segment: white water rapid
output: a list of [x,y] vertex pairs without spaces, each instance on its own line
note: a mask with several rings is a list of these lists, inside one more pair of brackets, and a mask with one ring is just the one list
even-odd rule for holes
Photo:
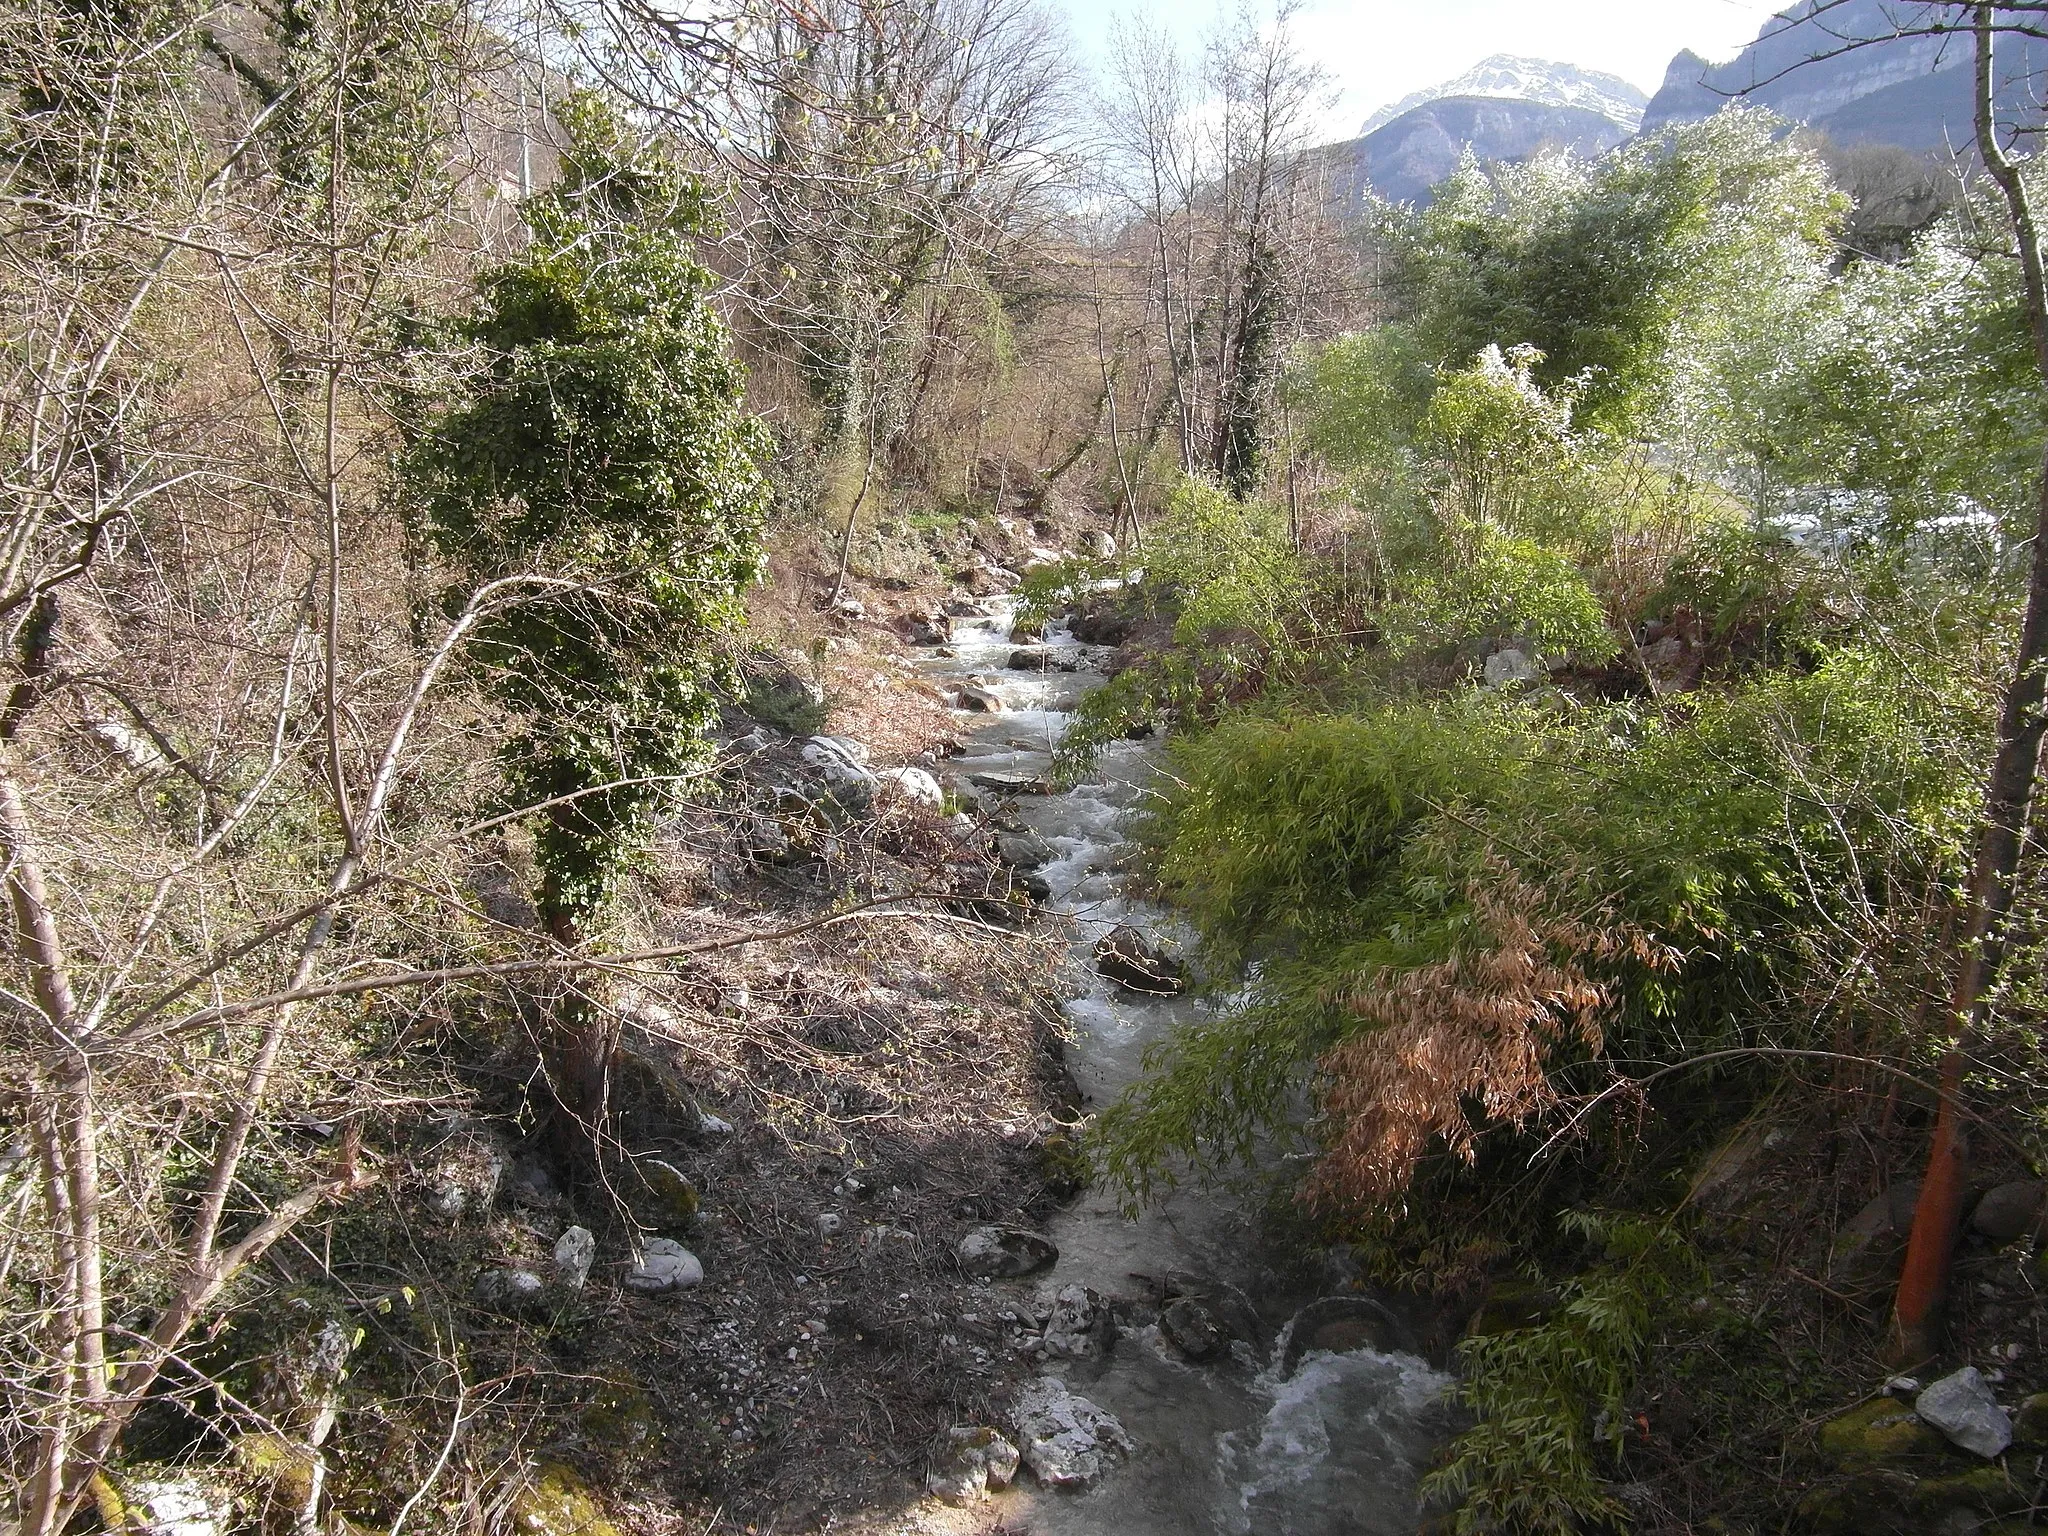
[[[1416,1483],[1448,1420],[1441,1401],[1450,1379],[1415,1354],[1372,1347],[1402,1340],[1332,1319],[1331,1304],[1287,1318],[1284,1299],[1261,1295],[1258,1221],[1227,1192],[1185,1187],[1135,1219],[1125,1218],[1111,1193],[1093,1189],[1054,1219],[1048,1231],[1061,1253],[1050,1275],[1011,1284],[1021,1291],[1080,1284],[1109,1297],[1158,1300],[1160,1281],[1246,1299],[1265,1319],[1256,1342],[1239,1341],[1207,1363],[1191,1363],[1151,1326],[1125,1330],[1107,1359],[1049,1362],[1043,1367],[1119,1418],[1137,1446],[1134,1456],[1081,1493],[1042,1489],[1028,1477],[1003,1498],[1002,1529],[1037,1536],[1393,1536],[1418,1530]],[[1145,1048],[1202,1009],[1198,1000],[1134,998],[1094,974],[1094,942],[1118,924],[1171,937],[1172,915],[1121,895],[1116,869],[1124,849],[1124,823],[1143,799],[1157,750],[1147,743],[1126,742],[1104,752],[1092,781],[1061,793],[1018,795],[1013,813],[1055,851],[1043,870],[1054,908],[1073,922],[1068,1061],[1090,1110],[1104,1106],[1140,1072]],[[1002,713],[963,715],[969,749],[951,768],[964,779],[994,773],[1042,778],[1078,699],[1104,679],[1067,634],[1050,637],[1056,655],[1085,662],[1079,671],[1010,671],[1012,605],[992,598],[983,617],[956,621],[948,655],[923,652],[922,670],[948,687],[977,686],[1002,700]]]

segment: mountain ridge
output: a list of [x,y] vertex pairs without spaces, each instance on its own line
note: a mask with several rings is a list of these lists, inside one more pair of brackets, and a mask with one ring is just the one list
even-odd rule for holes
[[1484,162],[1520,162],[1545,149],[1563,149],[1582,154],[1599,154],[1629,139],[1630,131],[1607,115],[1585,107],[1529,101],[1518,97],[1439,97],[1412,108],[1368,134],[1330,147],[1328,152],[1343,159],[1341,198],[1347,208],[1359,208],[1368,191],[1392,202],[1428,203],[1431,188],[1454,172],[1467,149]]
[[[1894,6],[1886,0],[1843,0],[1822,7],[1817,0],[1800,0],[1765,21],[1756,38],[1725,63],[1713,64],[1687,49],[1674,57],[1641,122],[1644,134],[1711,116],[1732,101],[1744,101],[1816,128],[1841,143],[1886,143],[1923,153],[1968,146],[1973,138],[1974,87],[1972,46],[1958,35],[1898,36]],[[2000,91],[2002,113],[2039,116],[2029,101],[2029,80],[2048,60],[2048,53],[2039,42],[2007,42]]]
[[1638,130],[1651,97],[1624,78],[1562,62],[1502,53],[1488,56],[1457,77],[1413,93],[1377,109],[1364,121],[1356,137],[1361,140],[1421,107],[1445,99],[1498,99],[1594,111],[1632,132]]

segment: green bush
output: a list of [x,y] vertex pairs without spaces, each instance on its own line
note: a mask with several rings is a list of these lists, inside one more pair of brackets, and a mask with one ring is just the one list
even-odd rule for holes
[[1479,943],[1469,893],[1507,872],[1558,910],[1591,914],[1669,950],[1676,972],[1615,955],[1608,1050],[1638,1062],[1670,1061],[1713,1048],[1807,1040],[1815,1020],[1789,1000],[1886,929],[1886,911],[1959,878],[1988,726],[1988,702],[1960,675],[1901,671],[1885,652],[1839,651],[1808,673],[1778,672],[1665,709],[1619,704],[1557,712],[1473,691],[1321,717],[1245,710],[1175,744],[1171,775],[1152,827],[1158,882],[1198,928],[1210,972],[1239,989],[1219,1016],[1190,1025],[1152,1054],[1149,1073],[1099,1118],[1097,1140],[1109,1172],[1139,1196],[1184,1166],[1208,1171],[1249,1155],[1267,1135],[1329,1142],[1339,1127],[1298,1121],[1299,1095],[1332,1049],[1367,1026],[1353,998]]
[[533,239],[518,257],[485,273],[463,332],[474,347],[472,371],[458,381],[404,460],[405,479],[454,578],[442,598],[451,615],[494,582],[503,585],[471,633],[473,674],[507,717],[501,756],[514,802],[552,802],[535,836],[542,914],[556,931],[588,919],[609,899],[630,844],[674,777],[698,765],[730,673],[719,642],[742,621],[741,593],[762,574],[768,437],[744,406],[742,374],[687,241],[701,216],[698,186],[675,162],[643,148],[597,97],[571,96],[560,111],[571,138],[557,184],[522,206]]
[[1017,588],[1016,627],[1031,629],[1058,619],[1086,598],[1100,583],[1121,573],[1118,561],[1071,554],[1058,561],[1039,566],[1024,573]]
[[1455,1504],[1458,1536],[1510,1530],[1520,1536],[1577,1536],[1590,1529],[1625,1529],[1626,1512],[1601,1474],[1603,1446],[1612,1465],[1633,1425],[1629,1406],[1638,1364],[1661,1316],[1702,1291],[1706,1276],[1698,1255],[1670,1225],[1568,1212],[1564,1219],[1574,1234],[1606,1248],[1606,1263],[1563,1284],[1559,1306],[1536,1325],[1468,1339],[1460,1346],[1458,1399],[1477,1415],[1477,1423],[1450,1443],[1444,1464],[1424,1481],[1424,1496]]
[[1586,575],[1564,556],[1533,540],[1513,537],[1482,525],[1463,534],[1461,558],[1437,568],[1415,569],[1381,614],[1382,636],[1397,655],[1421,646],[1485,637],[1528,640],[1542,655],[1559,657],[1576,652],[1593,661],[1605,660],[1619,643],[1609,630],[1603,605]]
[[1302,566],[1289,538],[1284,511],[1268,504],[1238,500],[1207,480],[1189,477],[1173,491],[1163,516],[1147,536],[1144,568],[1147,591],[1176,614],[1176,639],[1187,645],[1218,635],[1242,634],[1268,646],[1283,643],[1302,591]]

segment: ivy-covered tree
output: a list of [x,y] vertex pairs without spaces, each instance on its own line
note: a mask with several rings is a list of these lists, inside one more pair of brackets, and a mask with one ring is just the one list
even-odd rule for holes
[[[559,182],[524,207],[532,242],[519,258],[486,274],[466,329],[478,359],[405,463],[434,545],[455,574],[444,600],[455,612],[490,582],[507,592],[476,629],[470,652],[486,693],[506,714],[503,761],[513,802],[536,808],[537,907],[552,938],[573,946],[609,898],[635,835],[680,775],[700,764],[722,667],[715,641],[741,621],[740,594],[762,571],[766,436],[742,405],[742,375],[685,241],[701,214],[696,184],[663,153],[636,145],[603,103],[586,95],[563,106],[569,141]],[[570,1007],[556,1025],[557,1095],[590,1134],[601,1120],[613,1040],[599,1010]]]

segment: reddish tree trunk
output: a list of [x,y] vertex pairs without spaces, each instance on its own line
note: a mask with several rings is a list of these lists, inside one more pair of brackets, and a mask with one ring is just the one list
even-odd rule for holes
[[[1962,950],[1950,1015],[1950,1041],[1940,1068],[1937,1120],[1894,1308],[1890,1350],[1901,1362],[1922,1360],[1934,1352],[1960,1224],[1969,1153],[1958,1113],[1968,1041],[1981,1030],[1998,970],[2048,722],[2043,715],[2044,685],[2048,685],[2048,459],[2044,461],[2039,487],[2026,611],[2001,714],[1965,917]],[[2044,392],[2048,390],[2048,283],[2029,191],[1998,139],[1995,120],[1994,44],[1997,6],[1982,4],[1975,7],[1976,131],[1979,153],[2005,197],[2020,253],[2026,310]]]

